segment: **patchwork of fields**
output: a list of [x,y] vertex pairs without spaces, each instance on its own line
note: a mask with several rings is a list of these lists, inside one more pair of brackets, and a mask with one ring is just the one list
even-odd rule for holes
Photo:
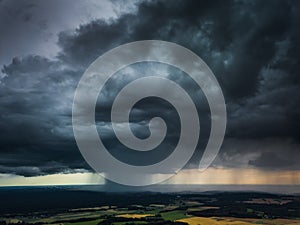
[[[8,212],[0,214],[0,225],[61,225],[252,225],[256,224],[279,225],[300,225],[300,197],[296,196],[276,195],[257,193],[224,193],[202,194],[163,194],[159,193],[121,194],[93,193],[98,197],[102,197],[102,204],[91,205],[87,207],[79,207],[42,210],[29,211],[27,207],[24,212]],[[108,202],[112,199],[115,201],[113,205]]]

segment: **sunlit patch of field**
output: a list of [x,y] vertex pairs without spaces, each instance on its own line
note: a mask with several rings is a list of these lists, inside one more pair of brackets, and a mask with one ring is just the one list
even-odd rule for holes
[[162,208],[167,207],[163,204],[150,204],[149,206],[151,207]]
[[292,200],[288,199],[282,199],[266,198],[254,198],[249,201],[244,201],[244,203],[253,204],[267,204],[282,205],[292,202]]
[[192,217],[188,218],[182,219],[176,221],[184,222],[188,223],[190,225],[252,225],[256,224],[273,225],[300,225],[300,220],[286,219],[258,219],[238,218],[225,218],[213,217],[209,218],[203,217]]
[[107,210],[111,207],[109,206],[103,206],[99,207],[95,207],[81,208],[70,209],[69,211],[71,212],[90,211],[96,211],[103,210]]
[[246,222],[240,221],[237,219],[234,221],[230,220],[232,219],[215,218],[197,217],[189,217],[191,218],[187,218],[178,220],[177,221],[181,222],[185,222],[189,224],[190,225],[253,225],[253,223]]
[[129,222],[114,222],[113,225],[122,225],[135,224],[139,224],[137,225],[142,224],[147,224],[147,222],[145,221],[131,221]]
[[143,218],[149,216],[154,216],[154,214],[122,214],[115,216],[117,217],[132,218]]
[[251,219],[245,218],[238,219],[246,222],[251,222],[251,224],[256,224],[273,225],[300,225],[300,219],[255,219],[249,218]]
[[187,206],[197,206],[202,205],[204,204],[197,201],[184,201],[184,204]]
[[17,224],[23,222],[21,220],[17,219],[9,219],[5,220],[6,222],[7,223]]

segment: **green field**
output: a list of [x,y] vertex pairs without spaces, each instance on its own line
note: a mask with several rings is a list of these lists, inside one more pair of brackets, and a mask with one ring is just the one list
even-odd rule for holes
[[183,219],[183,218],[187,218],[188,217],[185,212],[186,211],[180,210],[174,210],[176,211],[165,212],[161,213],[161,215],[164,220],[168,220],[173,221]]
[[102,219],[98,219],[94,220],[82,222],[70,223],[62,223],[65,225],[96,225],[100,222],[104,220]]

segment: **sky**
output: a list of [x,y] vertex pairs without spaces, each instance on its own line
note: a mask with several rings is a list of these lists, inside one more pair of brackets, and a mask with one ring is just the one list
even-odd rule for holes
[[0,0],[0,149],[0,185],[79,184],[106,183],[97,176],[85,161],[77,148],[72,129],[72,105],[75,89],[83,73],[96,58],[113,48],[125,43],[142,40],[162,40],[179,44],[193,51],[203,59],[214,73],[222,89],[225,98],[227,111],[227,128],[223,144],[218,155],[208,170],[199,173],[197,166],[207,142],[210,126],[209,110],[204,96],[190,79],[180,71],[165,65],[152,63],[137,64],[124,69],[116,74],[108,81],[99,97],[96,108],[96,119],[98,132],[105,145],[111,149],[111,154],[121,161],[137,165],[142,165],[160,160],[167,156],[177,143],[179,127],[178,116],[170,104],[158,99],[147,99],[139,103],[131,114],[133,134],[142,138],[148,135],[147,121],[154,115],[164,118],[168,126],[168,134],[162,145],[155,150],[161,153],[144,157],[124,148],[113,133],[110,121],[110,109],[114,98],[123,86],[136,78],[158,73],[175,81],[186,90],[196,103],[201,123],[201,135],[195,154],[181,172],[167,182],[176,184],[300,184],[300,105],[300,78],[298,73],[300,65],[300,1],[267,0],[261,1],[234,0],[230,1],[163,1],[73,1],[69,0],[35,1]]

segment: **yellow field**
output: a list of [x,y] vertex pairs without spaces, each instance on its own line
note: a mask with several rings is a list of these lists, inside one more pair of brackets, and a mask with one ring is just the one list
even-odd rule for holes
[[187,218],[179,220],[177,221],[184,222],[185,222],[189,224],[190,225],[253,225],[253,223],[244,222],[240,221],[233,221],[225,219],[214,218],[196,217],[190,217],[192,218]]
[[275,225],[300,225],[300,220],[277,219],[253,219],[233,218],[215,218],[195,217],[191,217],[189,218],[181,219],[176,221],[186,222],[190,225],[252,225],[256,224]]
[[149,216],[153,216],[153,214],[123,214],[115,216],[117,217],[132,218],[141,218]]

